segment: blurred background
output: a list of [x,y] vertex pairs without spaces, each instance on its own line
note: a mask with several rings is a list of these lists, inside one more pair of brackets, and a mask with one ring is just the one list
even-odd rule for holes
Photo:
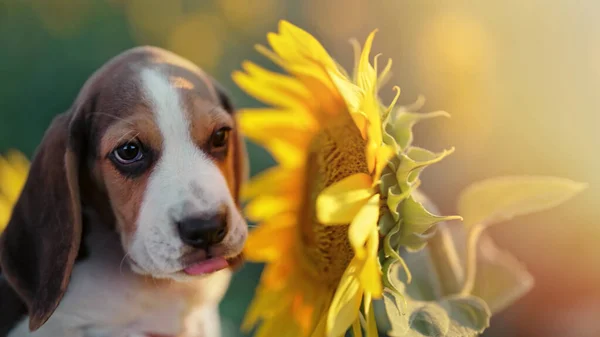
[[[217,78],[232,94],[238,108],[257,104],[233,85],[230,75],[246,59],[266,64],[253,48],[255,43],[266,43],[266,32],[276,30],[279,19],[286,19],[314,34],[347,69],[351,68],[353,55],[348,39],[355,37],[362,43],[372,29],[379,28],[373,51],[394,59],[392,82],[402,88],[401,104],[410,104],[422,93],[428,100],[423,110],[445,109],[453,116],[417,126],[417,144],[436,150],[456,145],[456,153],[425,172],[423,188],[446,214],[454,212],[456,194],[469,183],[487,177],[505,174],[539,174],[560,176],[589,183],[591,187],[569,203],[542,214],[529,216],[491,229],[498,245],[520,258],[536,278],[535,288],[505,312],[493,318],[487,337],[526,337],[549,336],[600,337],[600,293],[600,158],[597,154],[600,143],[600,19],[600,3],[593,0],[415,1],[393,0],[285,0],[0,0],[0,153],[15,147],[30,157],[52,117],[68,108],[86,78],[108,59],[133,46],[148,44],[164,47],[189,58]],[[236,277],[221,308],[226,336],[242,336],[238,328],[262,267],[247,264]],[[274,163],[265,152],[250,144],[253,174]],[[393,95],[390,85],[381,94],[388,101]]]

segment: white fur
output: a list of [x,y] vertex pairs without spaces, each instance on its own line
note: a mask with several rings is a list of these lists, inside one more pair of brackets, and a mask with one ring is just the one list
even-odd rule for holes
[[136,272],[143,274],[150,274],[156,277],[165,277],[177,279],[184,277],[180,272],[185,266],[181,265],[180,258],[185,248],[177,232],[175,222],[189,216],[206,214],[212,216],[221,205],[227,206],[231,220],[240,223],[243,219],[237,208],[228,188],[227,183],[217,166],[197,147],[190,134],[190,122],[180,100],[179,93],[168,80],[168,76],[157,69],[144,69],[141,73],[141,83],[145,98],[150,104],[158,127],[162,135],[163,141],[160,158],[150,176],[137,220],[137,229],[127,251],[130,258],[138,265],[133,267]]
[[[28,320],[24,319],[7,337],[124,337],[145,336],[145,332],[178,336],[191,336],[214,337],[219,336],[220,327],[219,323],[218,304],[225,292],[231,275],[227,269],[195,281],[182,283],[165,280],[157,280],[139,275],[131,271],[123,259],[124,254],[118,238],[118,234],[111,231],[99,231],[100,226],[96,226],[96,231],[88,234],[86,242],[90,254],[87,259],[75,265],[69,287],[57,309],[46,323],[36,332],[30,333],[28,329]],[[184,334],[178,334],[183,328]]]

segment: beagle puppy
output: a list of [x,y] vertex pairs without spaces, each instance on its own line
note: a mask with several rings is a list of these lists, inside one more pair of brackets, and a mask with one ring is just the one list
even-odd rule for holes
[[0,336],[81,337],[220,336],[218,305],[227,288],[231,273],[242,261],[241,253],[248,229],[239,209],[238,193],[247,173],[244,143],[237,128],[232,104],[219,85],[194,64],[170,52],[154,47],[139,47],[127,51],[110,60],[89,78],[70,109],[53,120],[33,158],[29,175],[8,225],[0,239]]

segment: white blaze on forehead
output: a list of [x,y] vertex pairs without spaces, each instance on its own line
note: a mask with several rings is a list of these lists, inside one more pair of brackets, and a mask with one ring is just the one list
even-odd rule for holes
[[180,101],[179,93],[173,85],[169,82],[168,78],[157,70],[151,69],[144,69],[141,73],[141,79],[144,97],[151,105],[155,120],[163,137],[163,149],[175,149],[174,144],[183,149],[189,145],[193,146],[189,130],[190,123]]
[[[203,208],[218,207],[218,204],[224,201],[219,190],[221,183],[226,187],[226,182],[215,164],[196,145],[191,135],[189,115],[181,103],[180,94],[175,87],[168,79],[167,75],[153,69],[144,69],[141,74],[144,96],[150,104],[157,125],[163,139],[160,158],[151,174],[146,199],[152,199],[156,198],[165,199],[163,204],[154,204],[153,207],[163,207],[168,206],[183,207],[183,203],[193,201],[184,199],[201,199],[196,201],[196,212],[211,211]],[[202,198],[193,195],[193,189],[192,185],[199,186],[206,197]]]
[[216,165],[196,145],[191,135],[189,115],[181,103],[180,94],[174,85],[169,81],[168,76],[155,69],[145,69],[140,73],[141,85],[145,100],[149,103],[156,123],[163,139],[160,155],[151,172],[137,220],[137,229],[132,241],[129,254],[142,268],[160,271],[164,271],[178,268],[179,249],[182,245],[174,223],[187,216],[217,213],[222,205],[234,205],[225,179]]

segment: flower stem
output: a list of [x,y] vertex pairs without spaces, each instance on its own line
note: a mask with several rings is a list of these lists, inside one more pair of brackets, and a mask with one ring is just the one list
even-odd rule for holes
[[485,228],[485,226],[479,224],[473,226],[469,231],[467,239],[466,262],[466,274],[465,281],[462,288],[461,293],[462,295],[466,295],[471,293],[473,289],[475,283],[477,262],[477,243],[479,238],[481,234]]
[[439,223],[437,226],[437,233],[429,240],[427,247],[428,247],[435,270],[439,278],[442,296],[459,293],[463,282],[463,269],[449,229],[446,223]]

